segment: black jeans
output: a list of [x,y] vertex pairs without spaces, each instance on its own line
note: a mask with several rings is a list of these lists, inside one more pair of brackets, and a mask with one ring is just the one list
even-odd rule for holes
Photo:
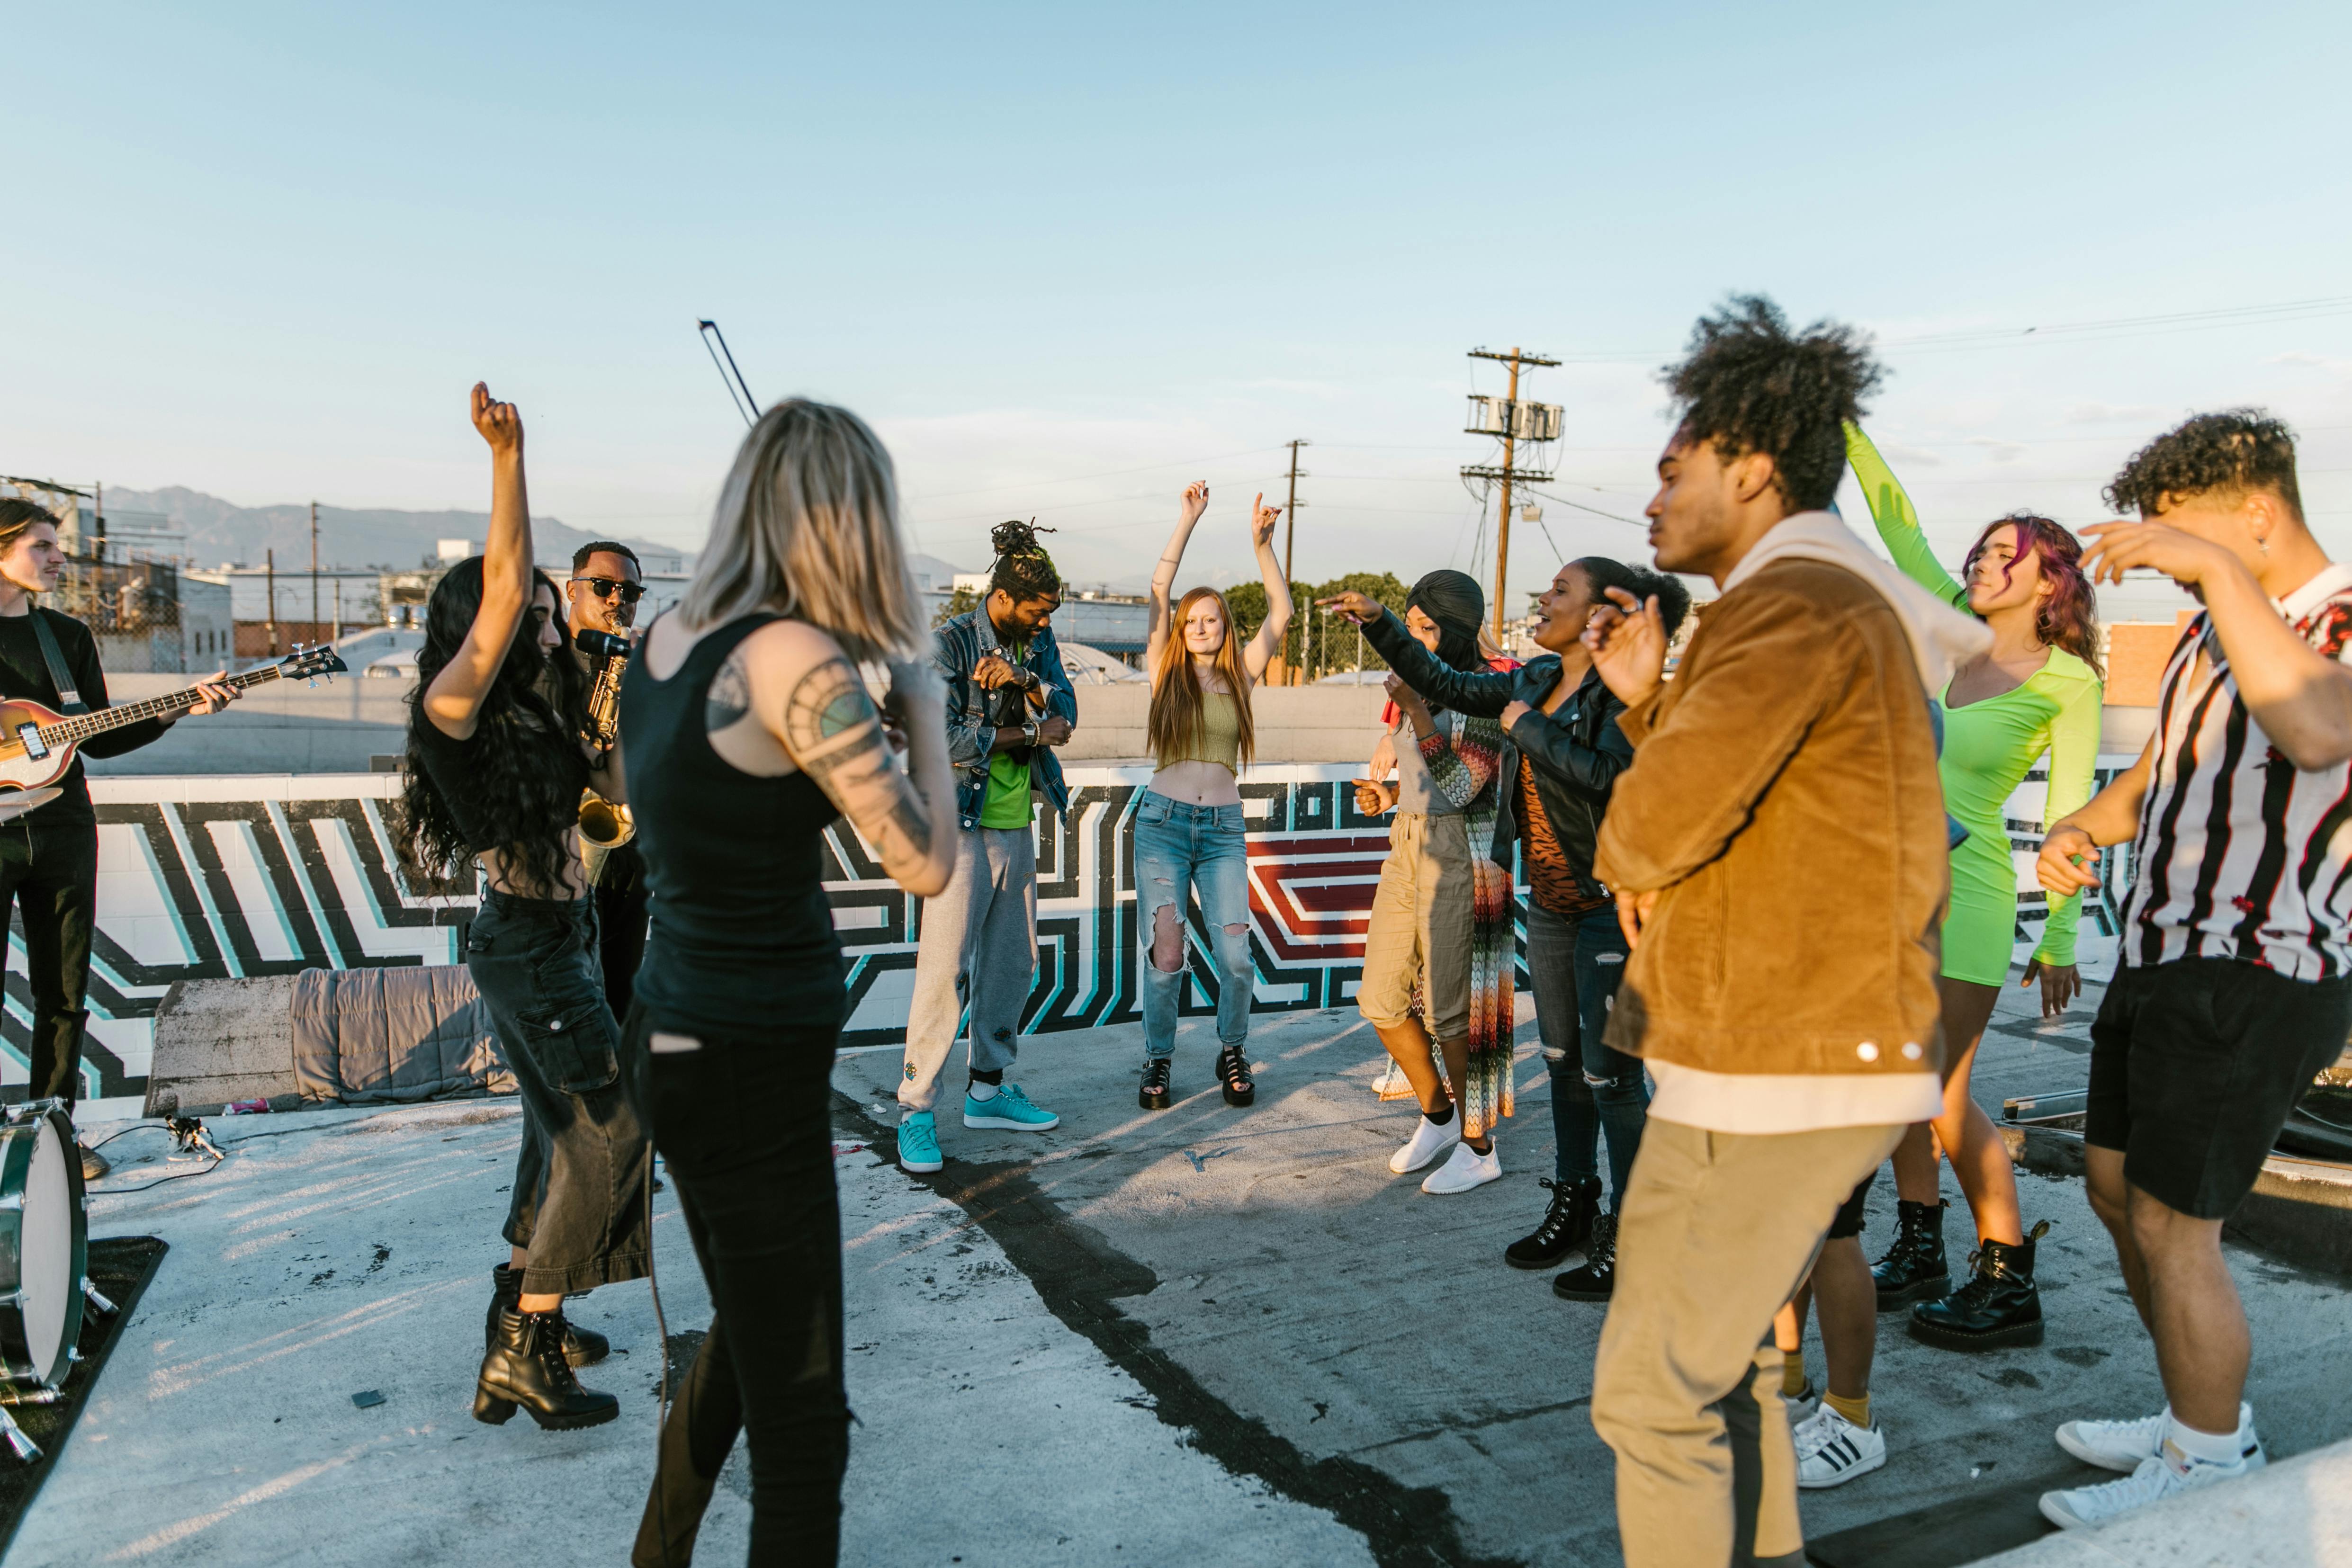
[[1598,1177],[1599,1145],[1605,1134],[1613,1211],[1622,1204],[1645,1123],[1649,1094],[1640,1061],[1608,1046],[1603,1038],[1610,1008],[1623,974],[1628,950],[1613,908],[1605,906],[1571,920],[1530,901],[1527,908],[1528,961],[1542,1045],[1549,1074],[1556,1146],[1556,1179],[1564,1182]]
[[[642,1098],[713,1301],[714,1319],[662,1432],[659,1463],[632,1560],[640,1568],[688,1563],[703,1509],[739,1430],[748,1437],[753,1506],[749,1563],[798,1567],[836,1562],[849,1414],[844,1380],[841,1238],[831,1143],[831,1069],[840,1020],[784,1022],[755,1038],[656,1034],[643,1004],[633,1009],[626,1034],[644,1074]],[[691,1038],[696,1048],[663,1050]]]
[[649,1144],[620,1070],[625,1054],[602,990],[593,902],[525,899],[487,891],[467,936],[467,967],[492,1016],[503,1054],[517,1081],[524,1123],[504,1239],[527,1253],[522,1293],[534,1295],[573,1292],[644,1277],[650,1267],[644,1187],[649,1174]]
[[61,1096],[70,1104],[79,1097],[81,1045],[88,1015],[85,1005],[93,931],[98,847],[95,825],[73,823],[43,827],[19,822],[0,826],[0,930],[12,902],[22,915],[31,998],[27,1100]]
[[634,982],[646,947],[649,894],[641,876],[628,880],[626,885],[599,885],[594,892],[599,934],[600,963],[606,999],[616,1019],[626,1019],[634,1000]]

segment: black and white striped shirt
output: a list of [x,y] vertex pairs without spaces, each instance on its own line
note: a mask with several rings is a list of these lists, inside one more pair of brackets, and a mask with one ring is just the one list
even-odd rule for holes
[[[2195,957],[2224,957],[2256,963],[2294,980],[2320,982],[2352,971],[2352,765],[2301,772],[2273,747],[2244,706],[2209,614],[2201,613],[2188,627],[2163,675],[2158,716],[2158,747],[2135,841],[2137,871],[2123,913],[2125,962],[2142,967]],[[2326,657],[2352,664],[2352,564],[2333,564],[2275,606],[2306,642]]]

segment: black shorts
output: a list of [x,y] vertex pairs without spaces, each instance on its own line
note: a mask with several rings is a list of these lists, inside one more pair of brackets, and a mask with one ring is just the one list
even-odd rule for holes
[[2227,1219],[2249,1193],[2290,1111],[2318,1073],[2344,1051],[2352,1020],[2352,977],[2320,982],[2299,982],[2256,965],[2229,959],[2196,958],[2149,967],[2120,967],[2093,1025],[2085,1137],[2090,1145],[2124,1152],[2126,1181],[2178,1211],[2209,1220]]
[[1858,1237],[1864,1232],[1865,1203],[1876,1179],[1877,1170],[1874,1169],[1843,1202],[1836,1213],[1826,1234],[1827,1240]]

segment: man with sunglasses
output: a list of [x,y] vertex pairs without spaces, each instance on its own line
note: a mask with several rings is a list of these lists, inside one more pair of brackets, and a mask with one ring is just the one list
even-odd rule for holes
[[[593,684],[604,662],[580,650],[576,638],[583,630],[628,636],[644,588],[639,559],[627,545],[601,539],[583,545],[573,555],[572,573],[564,590],[572,655]],[[633,840],[614,849],[606,859],[594,889],[606,997],[616,1018],[625,1018],[632,1001],[634,978],[644,953],[647,929],[647,899],[642,858]]]

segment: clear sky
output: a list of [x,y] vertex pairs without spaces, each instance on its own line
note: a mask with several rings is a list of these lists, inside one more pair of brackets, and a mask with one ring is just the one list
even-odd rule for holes
[[[1036,513],[1072,576],[1135,579],[1149,570],[1185,480],[1210,479],[1213,508],[1185,576],[1236,577],[1249,495],[1276,488],[1284,440],[1310,437],[1297,572],[1473,565],[1486,534],[1454,468],[1491,450],[1461,432],[1466,392],[1501,389],[1464,350],[1519,344],[1571,361],[1530,385],[1568,410],[1554,496],[1633,517],[1664,428],[1654,373],[1703,308],[1734,287],[1873,327],[1894,371],[1873,424],[1949,555],[1990,516],[2023,505],[2095,521],[2097,486],[2133,447],[2191,409],[2255,401],[2298,424],[2308,507],[2333,550],[2352,556],[2352,277],[2344,5],[54,5],[0,0],[12,84],[0,154],[12,235],[0,252],[0,470],[142,488],[181,483],[249,505],[486,506],[488,468],[463,411],[476,377],[524,407],[535,507],[573,523],[695,544],[741,427],[694,334],[698,317],[718,318],[761,399],[803,392],[858,409],[892,444],[920,547],[977,567],[990,521]],[[1514,531],[1514,591],[1549,576],[1555,551],[1643,553],[1635,529],[1555,501]],[[2271,318],[2178,318],[2311,300]]]

